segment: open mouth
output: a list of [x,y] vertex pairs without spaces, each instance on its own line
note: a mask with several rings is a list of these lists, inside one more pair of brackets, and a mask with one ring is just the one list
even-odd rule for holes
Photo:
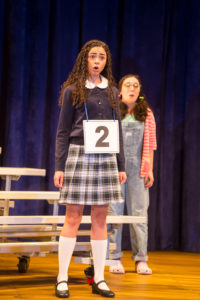
[[96,70],[100,69],[96,66],[92,69]]

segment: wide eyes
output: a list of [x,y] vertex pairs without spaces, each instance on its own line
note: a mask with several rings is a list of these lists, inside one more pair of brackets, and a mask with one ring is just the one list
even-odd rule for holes
[[133,83],[133,84],[129,82],[128,82],[123,85],[127,88],[129,88],[133,87],[133,89],[137,89],[141,86],[137,83]]

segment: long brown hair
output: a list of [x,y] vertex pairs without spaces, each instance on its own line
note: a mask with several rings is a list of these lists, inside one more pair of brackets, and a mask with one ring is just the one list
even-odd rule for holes
[[[136,120],[145,122],[146,117],[149,110],[150,112],[150,108],[145,95],[142,89],[141,82],[139,75],[129,74],[126,75],[120,79],[118,86],[119,92],[120,93],[122,88],[123,82],[128,78],[132,77],[136,78],[139,82],[140,86],[140,93],[136,102],[133,108],[131,109],[130,114],[133,114]],[[128,107],[124,102],[123,104],[121,97],[120,99],[120,105],[121,119],[123,119],[126,115],[128,111]]]
[[72,71],[66,80],[61,87],[61,90],[59,98],[59,105],[62,105],[63,96],[65,88],[73,83],[73,91],[72,95],[73,99],[73,105],[80,105],[86,101],[86,92],[85,83],[88,77],[88,54],[92,47],[102,47],[105,51],[107,55],[107,59],[105,67],[101,74],[108,79],[108,93],[111,105],[116,110],[117,107],[116,102],[112,88],[112,86],[116,86],[116,84],[112,74],[112,63],[111,54],[109,48],[107,44],[101,41],[97,40],[92,40],[85,43],[78,55],[75,63],[73,67]]

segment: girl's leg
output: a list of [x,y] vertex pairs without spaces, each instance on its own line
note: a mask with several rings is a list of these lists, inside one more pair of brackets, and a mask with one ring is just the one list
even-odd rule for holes
[[[130,235],[132,251],[132,258],[136,261],[146,261],[148,260],[147,251],[148,231],[148,227],[147,223],[145,224],[130,224]],[[135,193],[131,194],[129,189],[129,197],[127,197],[127,207],[128,215],[139,216],[143,216],[147,217],[147,214],[149,202],[149,197],[148,190],[143,188],[140,193],[135,190]]]
[[[97,283],[103,280],[104,280],[104,269],[107,250],[107,236],[106,217],[107,213],[108,205],[93,205],[91,209],[91,219],[92,223],[91,230],[91,243],[93,256],[94,270],[94,282]],[[105,282],[103,282],[98,285],[99,290],[100,289],[109,291],[109,289]]]
[[[152,274],[152,270],[148,267],[147,262],[148,258],[147,253],[148,229],[148,224],[130,224],[130,235],[132,251],[133,255],[132,258],[136,261],[135,268],[136,272],[140,274],[145,274],[149,275]],[[149,197],[149,193],[148,189],[145,189],[144,186],[143,178],[138,178],[138,181],[135,180],[135,186],[129,186],[127,200],[127,207],[128,215],[143,216],[148,216]]]
[[[120,259],[123,255],[121,248],[122,237],[122,233],[123,225],[121,225],[120,228],[114,228],[110,237],[110,242],[115,243],[116,243],[116,247],[117,246],[115,250],[109,252],[109,258],[112,259]],[[109,205],[109,215],[117,215],[117,216],[125,214],[124,213],[124,202],[122,203],[113,203]]]
[[[123,225],[121,224],[120,228],[115,228],[112,230],[112,234],[110,236],[108,240],[113,243],[116,243],[116,250],[110,251],[109,254],[109,258],[112,259],[116,260],[116,264],[109,267],[109,271],[112,273],[117,274],[124,274],[125,272],[125,270],[122,263],[120,259],[123,255],[121,248],[122,239],[122,235]],[[110,215],[114,214],[119,215],[123,215],[124,213],[124,208],[125,202],[121,202],[123,203],[112,203],[109,205]],[[125,201],[126,189],[126,183],[122,185],[121,184],[122,192]]]
[[[76,240],[76,236],[81,220],[84,206],[82,205],[73,205],[67,204],[66,208],[66,212],[64,225],[62,229],[61,234],[59,241],[58,258],[59,256],[59,273],[57,278],[57,282],[66,281],[68,280],[68,269],[73,252],[75,246]],[[66,283],[60,283],[57,287],[58,292],[59,291],[64,291],[68,290],[68,287]]]

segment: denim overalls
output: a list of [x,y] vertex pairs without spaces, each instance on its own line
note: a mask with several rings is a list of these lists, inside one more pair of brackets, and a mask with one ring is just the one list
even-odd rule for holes
[[[125,168],[127,176],[126,183],[122,187],[122,192],[126,203],[128,215],[139,216],[146,216],[147,218],[147,214],[149,203],[149,189],[144,187],[144,178],[140,177],[141,159],[144,131],[144,122],[137,121],[129,122],[122,121],[122,126],[124,145],[125,163]],[[132,250],[132,258],[137,261],[148,261],[147,250],[148,228],[147,224],[130,224],[130,238]],[[109,256],[111,259],[118,258],[122,257],[121,247],[122,235],[122,225],[119,229],[114,229],[114,234],[110,236],[110,241],[117,243],[117,249],[111,252]],[[124,203],[116,204],[111,203],[109,209],[114,212],[118,215],[123,215],[124,211]]]

